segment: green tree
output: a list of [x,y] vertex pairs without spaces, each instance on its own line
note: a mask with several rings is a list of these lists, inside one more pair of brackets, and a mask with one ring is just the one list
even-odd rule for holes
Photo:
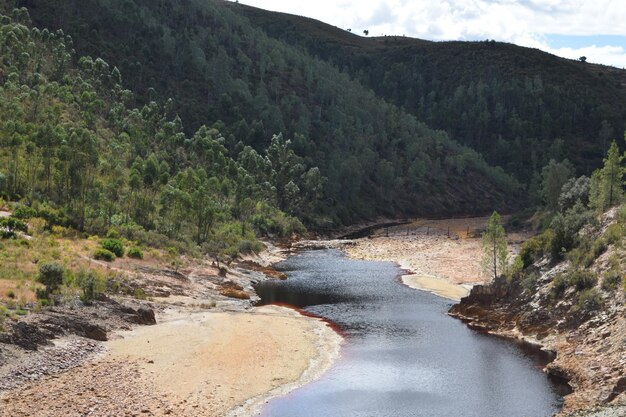
[[600,212],[602,212],[607,209],[622,201],[624,193],[623,186],[623,179],[624,171],[621,165],[624,157],[620,154],[617,143],[613,141],[604,160],[604,166],[593,173],[591,181],[590,200],[590,206]]
[[570,162],[566,159],[561,162],[557,162],[552,159],[542,170],[542,194],[547,208],[551,211],[557,211],[558,209],[559,198],[563,187],[573,174],[574,170]]
[[489,220],[486,228],[482,236],[483,260],[483,269],[486,276],[495,279],[502,274],[506,267],[507,263],[507,253],[506,233],[501,223],[501,217],[495,210]]

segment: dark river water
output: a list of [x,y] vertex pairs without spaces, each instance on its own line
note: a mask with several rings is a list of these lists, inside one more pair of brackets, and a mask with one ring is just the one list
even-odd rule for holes
[[336,250],[305,251],[281,263],[278,268],[290,277],[285,281],[268,281],[259,285],[257,291],[265,304],[286,303],[327,319],[337,324],[346,338],[339,360],[322,378],[283,397],[272,400],[264,407],[262,417],[447,417],[550,416],[560,408],[561,398],[541,370],[540,360],[513,343],[470,330],[462,323],[446,315],[450,302],[432,295],[405,287],[398,280],[400,270],[391,263],[349,260]]

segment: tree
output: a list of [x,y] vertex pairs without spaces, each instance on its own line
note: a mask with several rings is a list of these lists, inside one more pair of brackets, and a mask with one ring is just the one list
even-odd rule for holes
[[580,58],[579,56],[579,61],[585,63],[587,62],[587,57],[585,56],[581,56]]
[[559,199],[563,187],[568,180],[572,175],[574,171],[570,162],[566,159],[561,162],[557,162],[552,159],[542,170],[542,194],[547,207],[551,211],[557,211]]
[[37,281],[46,286],[45,293],[46,296],[57,289],[63,283],[63,279],[65,272],[64,267],[57,263],[46,263],[41,265],[39,269],[39,273],[37,277]]
[[366,36],[370,35],[369,34],[369,30],[364,30],[363,32],[365,35]]
[[506,267],[507,261],[507,253],[506,233],[501,223],[500,215],[495,210],[489,220],[486,228],[482,236],[483,258],[483,268],[485,275],[495,279],[503,272]]
[[613,141],[604,160],[604,166],[593,173],[591,181],[590,202],[590,206],[601,212],[620,202],[623,198],[623,177],[624,173],[621,165],[624,157],[620,153],[617,144]]

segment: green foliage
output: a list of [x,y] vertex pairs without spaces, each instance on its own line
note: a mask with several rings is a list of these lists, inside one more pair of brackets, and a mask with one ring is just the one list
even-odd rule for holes
[[[178,226],[175,213],[192,205],[184,189],[169,190],[164,201],[154,192],[188,165],[206,170],[208,176],[220,179],[220,193],[208,196],[219,208],[223,199],[234,208],[235,220],[246,221],[242,195],[270,203],[310,224],[348,222],[378,215],[453,213],[465,206],[475,211],[493,207],[506,208],[522,187],[501,169],[491,168],[478,153],[451,140],[444,130],[433,130],[402,109],[403,103],[391,105],[332,64],[272,38],[222,2],[166,2],[157,7],[142,1],[94,0],[87,8],[82,1],[72,0],[60,3],[44,0],[31,10],[39,27],[62,24],[64,31],[73,37],[73,46],[83,55],[103,54],[119,65],[124,82],[141,96],[134,97],[118,87],[119,73],[104,63],[85,58],[80,61],[81,77],[103,77],[91,86],[103,86],[106,93],[145,105],[129,118],[126,110],[90,90],[78,97],[88,131],[110,110],[121,119],[110,138],[122,142],[116,150],[130,149],[133,160],[122,159],[131,172],[107,191],[114,197],[134,204],[128,212],[133,221],[147,229],[155,229],[160,204],[168,205],[169,218],[160,224],[163,234],[172,236]],[[239,155],[247,145],[260,155],[273,146],[280,132],[300,159],[270,151],[259,172],[268,167],[275,172],[264,172],[265,182],[260,180],[248,165],[232,163],[229,156]],[[128,198],[117,189],[144,187],[151,191]],[[153,101],[158,97],[175,97],[162,112]],[[212,219],[209,209],[195,218],[202,226]],[[78,204],[73,215],[81,225],[82,205]],[[202,246],[205,236],[200,229],[194,239]],[[222,121],[202,131],[202,125],[209,120]],[[85,175],[77,186],[90,184],[92,178]],[[80,135],[82,143],[93,143],[89,135]],[[240,169],[241,165],[255,179],[250,181]],[[281,158],[290,162],[281,166],[273,163]],[[164,115],[181,114],[172,120]],[[491,120],[485,113],[480,119]]]
[[433,127],[450,132],[453,138],[479,151],[490,163],[499,165],[528,184],[537,168],[543,166],[552,158],[558,160],[568,157],[578,167],[598,165],[615,128],[619,131],[624,128],[626,91],[622,87],[621,73],[604,67],[574,63],[537,50],[499,42],[432,42],[416,39],[388,36],[374,40],[354,36],[344,31],[303,18],[227,3],[235,10],[250,18],[252,24],[262,28],[271,36],[289,43],[330,61],[387,100],[399,105]]
[[[0,39],[3,47],[0,65],[0,111],[0,164],[2,175],[0,194],[16,199],[27,196],[28,205],[19,205],[15,212],[23,218],[40,217],[46,220],[44,228],[59,236],[72,237],[71,230],[109,237],[102,247],[123,257],[123,249],[115,240],[122,236],[139,243],[157,247],[175,246],[184,252],[198,254],[201,246],[220,237],[219,229],[232,224],[240,225],[240,236],[229,240],[230,253],[236,253],[240,241],[257,245],[256,235],[267,232],[254,226],[276,225],[273,229],[280,235],[303,229],[302,224],[279,209],[279,204],[305,218],[314,218],[322,193],[324,178],[311,162],[298,157],[290,141],[275,141],[278,151],[257,152],[251,148],[247,151],[248,161],[261,160],[262,164],[249,173],[243,160],[239,163],[230,156],[238,154],[241,148],[227,150],[224,125],[202,126],[192,135],[185,134],[180,118],[173,116],[172,101],[162,106],[153,101],[137,109],[128,105],[136,101],[132,93],[120,85],[120,72],[102,60],[82,57],[75,68],[72,40],[61,31],[53,32],[31,28],[5,17],[0,24]],[[2,233],[11,236],[23,223],[3,219]],[[227,142],[237,144],[230,134]],[[279,200],[277,190],[283,190]],[[287,175],[295,176],[285,182]]]
[[577,291],[581,291],[592,288],[597,284],[597,279],[596,275],[592,272],[588,270],[576,270],[568,275],[568,281],[570,286],[575,286]]
[[118,239],[104,239],[101,243],[102,248],[111,252],[117,257],[123,257],[124,255],[124,247],[122,241]]
[[555,234],[551,242],[551,246],[550,251],[552,258],[557,260],[562,258],[566,252],[572,248],[576,242],[577,234],[582,227],[593,222],[594,218],[593,213],[579,202],[563,214],[559,213],[552,219],[551,228]]
[[554,232],[551,230],[547,230],[539,234],[528,239],[521,244],[519,255],[520,258],[523,263],[523,268],[526,268],[543,257],[543,256],[550,251],[554,237]]
[[112,252],[106,249],[102,248],[99,248],[94,251],[93,258],[97,260],[102,260],[107,262],[111,262],[115,260],[116,259],[116,255]]
[[568,253],[568,257],[572,262],[574,266],[585,268],[590,267],[596,259],[606,251],[607,247],[606,238],[601,236],[594,240],[593,240],[586,236],[585,237],[579,238],[576,246]]
[[567,276],[559,272],[553,279],[550,294],[552,299],[556,299],[561,298],[566,289],[570,286],[570,284]]
[[80,270],[75,277],[75,284],[82,290],[81,301],[86,304],[89,304],[95,300],[99,294],[103,294],[105,287],[104,281],[96,272],[89,270]]
[[20,220],[13,217],[4,217],[0,219],[0,237],[4,239],[13,238],[16,236],[16,232],[20,231],[26,233],[28,232],[28,228],[26,224]]
[[531,294],[535,293],[537,289],[537,285],[539,277],[539,274],[538,274],[534,272],[530,272],[532,273],[525,274],[520,282],[522,287],[523,288],[528,292]]
[[12,216],[19,219],[29,219],[37,216],[37,211],[31,207],[30,207],[23,205],[19,205],[13,212]]
[[47,263],[41,264],[39,268],[39,272],[37,276],[37,281],[45,286],[45,297],[38,297],[41,298],[47,298],[47,296],[57,290],[64,280],[65,268],[61,265],[57,263],[53,262],[54,263]]
[[574,171],[573,167],[569,161],[565,160],[559,163],[554,160],[550,160],[549,164],[542,169],[542,195],[548,209],[552,211],[557,211],[559,207],[559,201],[563,188],[571,177]]
[[622,166],[623,157],[620,153],[617,144],[613,141],[608,151],[607,157],[604,160],[604,167],[594,172],[591,179],[590,202],[590,206],[596,209],[600,213],[622,201],[624,196],[624,185],[623,180],[624,170]]
[[139,259],[143,259],[144,255],[143,256],[143,252],[140,248],[136,247],[130,247],[127,252],[127,256],[130,258]]
[[602,308],[604,304],[604,301],[599,291],[595,288],[591,288],[580,292],[577,297],[577,308],[582,311],[587,312],[591,312],[596,311]]
[[603,278],[602,280],[601,287],[604,291],[611,292],[615,291],[617,289],[624,278],[624,274],[618,269],[611,269],[603,274]]
[[558,201],[559,211],[564,212],[573,207],[578,201],[584,205],[587,205],[589,201],[589,196],[591,185],[591,181],[587,176],[582,176],[578,178],[571,178],[563,185]]
[[507,264],[507,253],[506,233],[500,222],[500,215],[494,211],[489,220],[482,236],[483,258],[483,269],[486,276],[495,279],[504,272]]

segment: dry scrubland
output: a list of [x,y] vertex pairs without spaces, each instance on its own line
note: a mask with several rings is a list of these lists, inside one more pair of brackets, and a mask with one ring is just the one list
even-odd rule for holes
[[[340,337],[321,320],[303,316],[289,309],[276,307],[253,308],[252,303],[256,298],[251,285],[260,280],[285,278],[268,266],[283,255],[270,244],[267,252],[219,267],[211,261],[180,256],[166,250],[140,248],[144,259],[133,259],[126,255],[109,262],[93,259],[93,255],[101,246],[102,239],[95,237],[88,239],[64,235],[62,228],[56,233],[45,232],[30,224],[28,235],[0,241],[0,298],[2,329],[0,335],[0,416],[23,416],[198,415],[211,416],[248,415],[267,398],[284,393],[319,376],[338,355]],[[53,261],[64,267],[64,281],[48,301],[37,300],[36,293],[46,288],[36,280],[39,266]],[[74,279],[81,271],[90,271],[96,278],[96,295],[86,303],[79,301],[85,290]],[[156,313],[156,326],[136,326],[145,311]],[[126,250],[135,243],[121,240]],[[150,314],[143,324],[150,324]]]

